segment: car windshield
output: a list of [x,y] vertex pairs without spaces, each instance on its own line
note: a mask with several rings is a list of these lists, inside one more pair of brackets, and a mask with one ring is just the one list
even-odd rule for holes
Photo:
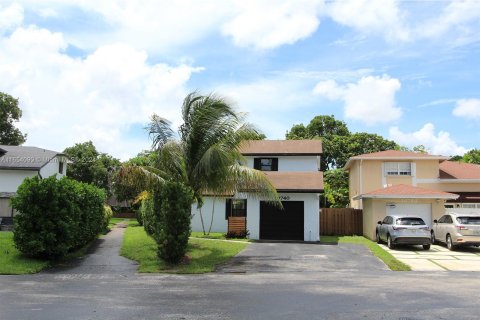
[[407,217],[405,218],[399,218],[396,220],[396,224],[399,225],[425,225],[424,221],[420,218],[415,218]]
[[480,225],[480,216],[476,217],[478,216],[472,217],[474,216],[467,217],[469,216],[464,216],[466,217],[458,217],[456,218],[459,223],[462,224],[479,225]]

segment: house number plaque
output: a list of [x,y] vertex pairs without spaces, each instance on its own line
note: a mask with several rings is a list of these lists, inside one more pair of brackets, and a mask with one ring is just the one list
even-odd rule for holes
[[279,196],[279,199],[282,201],[286,201],[290,200],[290,196]]

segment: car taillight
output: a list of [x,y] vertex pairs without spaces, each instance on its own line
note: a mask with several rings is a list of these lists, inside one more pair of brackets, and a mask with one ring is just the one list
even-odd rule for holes
[[456,229],[463,230],[468,230],[468,228],[466,226],[460,225],[456,227],[458,228]]
[[423,230],[427,230],[427,231],[431,229],[427,226],[426,227],[422,227],[419,229]]
[[393,226],[391,227],[395,230],[401,230],[406,229],[408,228],[404,227]]

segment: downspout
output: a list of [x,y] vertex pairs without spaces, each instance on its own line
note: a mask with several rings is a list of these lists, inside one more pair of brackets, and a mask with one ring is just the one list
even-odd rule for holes
[[[360,187],[359,192],[361,196],[363,193],[363,170],[362,166],[363,162],[363,159],[360,159],[360,168],[359,173]],[[360,204],[362,210],[363,208],[363,200],[360,200]]]

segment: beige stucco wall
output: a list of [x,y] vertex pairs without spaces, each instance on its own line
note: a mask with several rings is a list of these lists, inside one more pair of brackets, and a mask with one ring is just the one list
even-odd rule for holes
[[429,199],[363,199],[363,230],[364,236],[372,240],[376,239],[375,238],[375,231],[377,222],[382,220],[385,216],[387,211],[386,207],[387,203],[426,203],[431,204],[432,212],[432,220],[438,219],[445,213],[444,202],[443,200]]
[[409,185],[413,185],[413,180],[411,176],[386,176],[385,179],[387,185],[395,185],[402,184]]
[[439,177],[439,161],[437,160],[417,160],[416,162],[415,160],[416,168],[416,178],[419,179],[435,179]]

